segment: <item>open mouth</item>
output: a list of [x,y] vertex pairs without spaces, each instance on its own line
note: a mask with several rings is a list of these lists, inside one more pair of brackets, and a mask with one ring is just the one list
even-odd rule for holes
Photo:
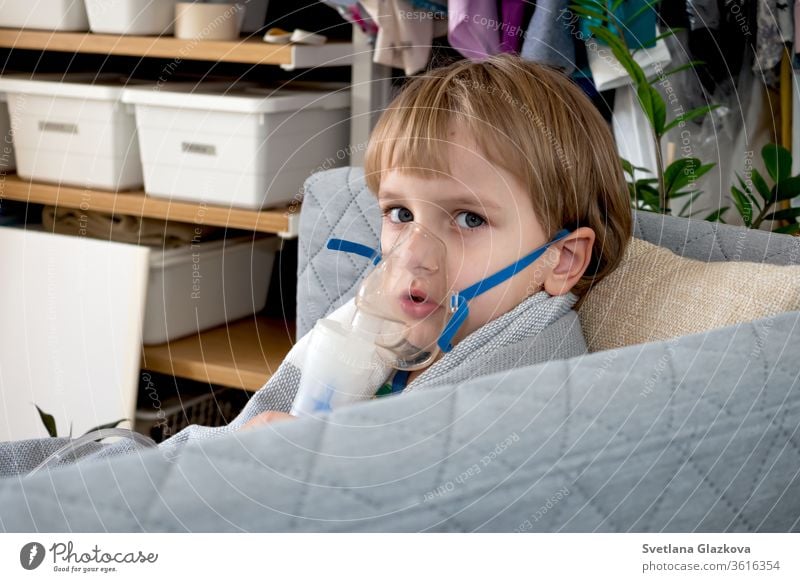
[[435,301],[424,291],[421,288],[413,287],[400,296],[400,304],[405,314],[415,319],[422,319],[429,316],[433,313],[440,309],[440,305]]
[[423,291],[417,288],[413,288],[409,290],[409,298],[415,303],[422,303],[427,302],[428,298],[427,294]]

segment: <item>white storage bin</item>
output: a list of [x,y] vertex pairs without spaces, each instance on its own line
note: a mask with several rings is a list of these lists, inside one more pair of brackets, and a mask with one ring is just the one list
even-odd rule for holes
[[155,249],[150,251],[150,266],[142,337],[144,344],[157,344],[204,330],[260,311],[265,305],[275,254],[281,244],[278,237],[259,238],[245,237],[240,239],[211,241],[174,249]]
[[254,209],[284,204],[295,198],[306,178],[316,170],[346,163],[349,138],[349,111],[350,97],[348,91],[242,89],[226,94],[224,89],[190,85],[165,84],[159,91],[138,88],[125,90],[122,101],[136,104],[136,117],[144,174],[145,190],[148,195]]
[[13,171],[16,167],[13,143],[12,132],[5,95],[0,92],[0,175],[4,175]]
[[69,31],[88,31],[89,25],[84,0],[6,0],[0,4],[0,27]]
[[32,180],[98,188],[116,191],[141,187],[143,180],[134,115],[131,107],[122,103],[120,99],[124,85],[115,79],[102,77],[96,80],[91,76],[67,76],[60,82],[61,76],[43,76],[34,79],[17,77],[0,77],[0,92],[6,93],[11,121],[13,125],[17,172],[20,176]]
[[176,0],[85,0],[89,23],[92,32],[97,33],[128,35],[171,35],[174,29],[175,9]]

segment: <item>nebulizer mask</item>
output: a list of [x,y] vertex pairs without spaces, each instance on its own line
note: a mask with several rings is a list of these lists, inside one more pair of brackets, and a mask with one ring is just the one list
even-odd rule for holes
[[393,369],[414,371],[429,366],[440,352],[450,351],[453,338],[469,314],[468,301],[503,282],[532,264],[551,245],[570,233],[562,229],[552,240],[505,268],[463,290],[454,291],[448,278],[446,244],[420,223],[408,222],[384,256],[368,246],[341,239],[329,239],[327,249],[352,253],[373,261],[375,267],[363,280],[355,297],[355,312],[349,321],[337,321],[331,318],[320,319],[312,330],[298,392],[290,413],[299,416],[315,416],[348,404],[371,398]]

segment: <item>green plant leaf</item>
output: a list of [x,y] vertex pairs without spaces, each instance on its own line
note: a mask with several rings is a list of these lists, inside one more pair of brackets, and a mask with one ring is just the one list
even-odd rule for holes
[[726,206],[714,211],[706,216],[704,220],[712,222],[720,222],[724,223],[722,216],[730,207]]
[[634,171],[643,172],[650,174],[652,173],[649,168],[634,166],[633,167],[632,163],[624,158],[621,157],[619,158],[623,168],[623,171],[634,177]]
[[740,185],[741,189],[747,196],[751,202],[754,210],[754,214],[759,214],[763,207],[757,197],[753,195],[750,185],[746,184],[740,175],[737,172],[736,176]]
[[637,87],[647,83],[646,75],[641,67],[635,60],[621,39],[606,28],[596,27],[590,27],[590,32],[608,45],[614,56],[629,75]]
[[734,186],[731,186],[731,194],[736,208],[743,220],[746,227],[750,228],[752,225],[753,216],[752,205],[750,201],[741,190]]
[[605,14],[612,17],[616,16],[613,11],[613,9],[610,9],[607,5],[607,0],[575,0],[575,4],[586,8],[598,12]]
[[675,117],[670,123],[665,126],[663,131],[665,133],[677,126],[682,122],[686,122],[705,115],[707,113],[719,107],[718,103],[713,105],[707,105],[696,108]]
[[609,15],[593,6],[589,6],[580,4],[572,4],[567,8],[574,13],[584,17],[589,20],[597,20],[603,22],[611,22]]
[[117,427],[121,423],[130,419],[124,418],[116,421],[100,425],[90,429],[84,435],[88,434],[95,431],[103,429],[108,429]]
[[608,11],[607,3],[606,0],[574,0],[575,5],[588,7],[605,12]]
[[653,129],[659,139],[664,134],[664,125],[666,117],[666,108],[663,100],[659,92],[647,83],[641,84],[637,87],[637,92],[641,106]]
[[39,405],[34,404],[39,414],[40,418],[46,429],[50,437],[57,437],[57,432],[56,423],[54,417],[51,415],[42,411],[38,406]]
[[685,196],[692,195],[702,191],[696,190],[682,190],[672,194],[669,199],[677,199]]
[[773,232],[784,234],[789,234],[793,235],[800,232],[800,224],[796,223],[787,226],[775,228]]
[[791,172],[792,157],[790,152],[786,148],[773,143],[763,146],[761,154],[767,171],[775,183],[779,182],[789,177]]
[[644,201],[647,206],[657,212],[660,211],[660,201],[658,191],[653,188],[647,187],[643,187],[638,190],[638,195],[640,199]]
[[709,164],[703,165],[699,159],[695,158],[680,158],[667,167],[664,172],[665,189],[668,197],[674,198],[680,195],[680,190],[687,185],[697,180],[713,168],[714,164]]
[[703,191],[698,190],[693,192],[692,191],[690,198],[686,201],[681,209],[678,214],[678,216],[684,216],[684,213],[699,196]]
[[[648,42],[642,44],[654,44],[663,39],[675,35],[679,31],[684,29],[678,28],[671,28],[658,35],[652,39]],[[643,50],[645,47],[634,49],[637,50]]]
[[676,179],[678,179],[687,167],[693,166],[698,167],[700,166],[700,160],[696,158],[679,158],[664,169],[664,180],[665,188],[668,193],[674,189],[673,185]]
[[630,16],[624,20],[624,24],[629,25],[636,21],[640,16],[646,12],[654,9],[654,7],[660,3],[660,0],[651,0],[644,4]]
[[634,167],[631,162],[624,158],[620,157],[620,162],[625,173],[631,176],[632,180],[634,177]]
[[799,195],[800,195],[800,175],[796,176],[784,178],[778,181],[774,189],[774,200],[777,201],[789,200]]
[[765,201],[770,202],[773,198],[773,194],[772,190],[768,185],[765,179],[757,169],[753,168],[751,171],[751,180],[757,191]]
[[800,207],[791,207],[793,208],[784,209],[772,212],[767,214],[764,218],[764,220],[793,220],[798,217],[800,217]]
[[669,76],[688,69],[692,69],[697,66],[706,65],[705,61],[699,60],[692,60],[682,65],[669,70],[664,72],[664,76]]

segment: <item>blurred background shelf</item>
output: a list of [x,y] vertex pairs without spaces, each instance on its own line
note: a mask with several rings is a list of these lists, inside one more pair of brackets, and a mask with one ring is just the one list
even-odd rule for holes
[[129,215],[250,230],[266,233],[275,233],[288,238],[296,237],[299,217],[299,207],[287,207],[269,210],[251,210],[174,201],[146,196],[143,191],[123,192],[113,192],[27,181],[10,174],[0,182],[0,198],[92,211]]
[[294,323],[287,325],[282,319],[252,316],[198,334],[156,346],[144,346],[141,367],[144,369],[212,384],[255,391],[262,387],[277,369],[292,346],[295,333]]
[[276,65],[286,70],[313,67],[348,66],[352,63],[353,44],[349,42],[333,41],[320,46],[290,45],[274,45],[263,42],[260,37],[242,39],[235,41],[187,40],[171,37],[127,36],[86,33],[38,31],[0,28],[0,48],[48,51],[157,58],[173,58],[183,60],[240,63],[260,65]]

